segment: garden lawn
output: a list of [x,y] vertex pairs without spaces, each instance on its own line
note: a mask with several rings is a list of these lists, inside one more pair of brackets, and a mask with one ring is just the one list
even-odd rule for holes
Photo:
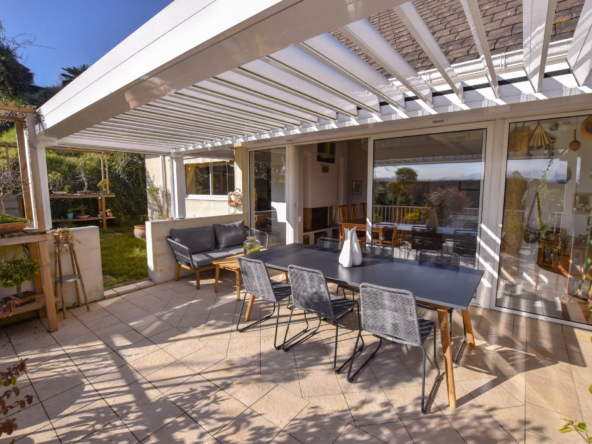
[[106,288],[123,282],[148,278],[147,256],[145,240],[134,237],[133,228],[118,228],[112,229],[100,229],[101,254],[103,275],[112,277],[116,279],[103,283]]

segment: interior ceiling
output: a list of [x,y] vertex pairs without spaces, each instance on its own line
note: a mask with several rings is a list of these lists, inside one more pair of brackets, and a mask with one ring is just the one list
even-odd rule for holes
[[[566,55],[571,67],[582,67],[573,72],[573,84],[582,86],[590,77],[589,54],[581,49],[586,45],[592,45],[588,22],[577,25],[582,3],[586,1],[583,11],[592,15],[592,0],[525,0],[520,4],[512,0],[416,0],[305,41],[173,93],[72,135],[75,139],[98,144],[102,143],[140,145],[149,150],[162,151],[210,149],[280,136],[388,120],[467,109],[465,86],[452,62],[480,59],[481,63],[477,68],[490,91],[480,93],[478,107],[498,105],[500,87],[497,72],[508,62],[498,54],[505,51],[522,50],[518,57],[525,60],[524,70],[535,94],[541,91],[550,42],[573,37]],[[420,74],[418,69],[433,69]]]

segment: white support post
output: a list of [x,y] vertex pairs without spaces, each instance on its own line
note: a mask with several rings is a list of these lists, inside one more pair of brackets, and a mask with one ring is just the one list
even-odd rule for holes
[[367,185],[367,227],[366,239],[372,239],[373,229],[373,185],[374,163],[374,140],[372,136],[369,136],[367,139]]
[[583,86],[590,77],[592,73],[592,0],[586,0],[580,15],[576,29],[568,51],[567,60],[572,70],[574,76],[579,86]]
[[185,175],[185,170],[183,160],[183,153],[173,153],[171,157],[172,181],[172,197],[174,204],[174,219],[184,219],[186,216],[186,209],[185,200],[186,196]]
[[30,187],[32,195],[33,207],[33,218],[36,228],[41,231],[46,231],[52,227],[47,168],[45,146],[45,141],[37,138],[35,132],[35,114],[27,114],[27,141],[26,146],[28,161],[28,174],[30,181]]
[[300,217],[298,193],[299,184],[298,180],[299,176],[298,167],[298,151],[295,145],[286,145],[286,206],[287,210],[286,239],[287,244],[300,242],[299,235],[299,231]]
[[523,42],[524,68],[535,93],[541,92],[544,77],[550,39],[553,23],[557,0],[523,0]]

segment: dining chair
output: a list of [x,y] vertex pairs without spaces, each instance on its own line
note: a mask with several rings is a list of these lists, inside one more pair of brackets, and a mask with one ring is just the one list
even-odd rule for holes
[[340,244],[341,244],[339,239],[330,238],[326,237],[320,237],[317,241],[316,245],[317,247],[329,249],[334,250],[340,250]]
[[[423,365],[421,411],[426,414],[428,406],[436,390],[441,374],[436,355],[436,339],[437,331],[435,322],[418,317],[415,297],[410,291],[379,286],[367,283],[363,283],[360,288],[361,322],[348,373],[348,380],[351,384],[359,373],[376,355],[385,340],[409,346],[420,347],[423,353]],[[365,362],[352,374],[353,365],[358,349],[358,344],[361,339],[363,348],[363,330],[373,335],[379,339],[379,344]],[[433,362],[437,370],[437,375],[426,402],[425,397],[426,363],[427,352],[424,344],[433,331],[434,335],[433,346]]]
[[454,231],[453,244],[453,252],[458,255],[462,257],[475,257],[477,249],[477,231],[475,230],[459,229]]
[[[271,280],[267,269],[262,261],[242,257],[238,258],[242,278],[245,289],[243,302],[237,323],[237,331],[243,332],[264,322],[273,317],[277,307],[276,321],[274,341],[274,347],[278,350],[282,348],[283,344],[277,346],[277,337],[281,305],[281,301],[290,297],[292,291],[290,285]],[[273,310],[271,314],[259,320],[240,328],[240,322],[248,294],[266,301],[273,303]]]
[[443,241],[441,234],[438,233],[436,228],[428,228],[424,226],[412,226],[412,230],[411,249],[417,251],[424,250],[439,251],[442,249]]
[[342,205],[338,206],[338,222],[341,223],[345,223],[349,222],[349,218],[347,205]]
[[[456,253],[451,253],[422,250],[418,252],[418,261],[421,265],[426,263],[437,266],[445,266],[459,271],[460,266],[460,258]],[[456,353],[454,358],[454,362],[457,362],[461,352],[467,340],[466,335],[466,330],[463,320],[464,335],[464,339]],[[432,311],[437,311],[437,307],[419,302],[418,307]],[[453,327],[452,319],[454,308],[448,308],[450,330],[452,333],[452,325]]]
[[361,218],[363,219],[367,219],[367,202],[366,204],[365,202],[360,204],[361,210]]
[[[392,246],[375,243],[365,243],[361,245],[362,249],[362,253],[369,255],[390,257],[394,257],[394,249]],[[352,290],[352,299],[354,298],[356,293],[360,293],[358,288],[342,284],[339,284],[337,288],[336,294],[339,295],[339,291],[342,290],[344,298],[347,298],[346,290]]]
[[357,209],[357,205],[355,204],[351,204],[350,208],[350,212],[351,218],[349,219],[353,222],[357,221],[358,220]]
[[[338,337],[339,333],[339,321],[351,311],[357,307],[358,325],[360,321],[360,313],[358,301],[345,299],[331,295],[329,292],[325,276],[321,271],[291,265],[288,267],[292,289],[292,296],[293,306],[291,310],[285,335],[283,348],[285,352],[318,333],[323,317],[335,324],[335,335],[333,369],[338,373],[353,359],[354,354],[337,368]],[[306,323],[306,328],[298,333],[288,340],[289,329],[295,308],[303,310]],[[309,326],[307,314],[317,315],[319,321],[317,327],[308,334]],[[358,353],[362,351],[364,345],[362,339],[362,345]]]
[[398,236],[398,231],[397,227],[395,223],[382,223],[379,238],[379,242],[382,244],[390,244],[394,248],[400,246],[400,240]]
[[363,245],[366,241],[366,233],[358,230],[358,225],[354,223],[343,223],[341,224],[340,225],[340,238],[343,243],[344,239],[344,229],[356,229],[356,233],[358,237],[358,241]]

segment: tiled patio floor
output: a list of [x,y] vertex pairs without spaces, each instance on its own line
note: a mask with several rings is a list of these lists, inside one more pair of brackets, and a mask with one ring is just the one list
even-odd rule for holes
[[[28,380],[23,376],[18,386],[39,397],[35,404],[16,414],[20,429],[11,437],[0,437],[0,443],[9,442],[15,435],[19,443],[103,443],[107,442],[188,443],[377,443],[435,443],[582,442],[576,434],[558,434],[564,417],[592,421],[592,396],[587,390],[592,381],[592,333],[479,309],[471,310],[477,336],[477,351],[467,351],[455,373],[458,409],[448,408],[443,382],[428,416],[420,415],[421,354],[398,346],[386,346],[353,385],[331,370],[334,326],[326,324],[314,339],[286,353],[273,348],[273,323],[243,334],[234,329],[239,310],[232,275],[226,274],[219,294],[213,292],[213,280],[203,280],[201,291],[195,291],[194,280],[184,279],[93,304],[90,313],[84,307],[71,310],[69,319],[60,321],[60,331],[51,335],[38,319],[6,327],[1,334],[0,362],[3,369],[20,358],[28,358]],[[340,329],[339,359],[351,353],[355,334]],[[456,345],[462,328],[455,313]],[[358,327],[355,317],[345,321],[350,328]],[[255,305],[254,318],[261,314],[260,304]]]

